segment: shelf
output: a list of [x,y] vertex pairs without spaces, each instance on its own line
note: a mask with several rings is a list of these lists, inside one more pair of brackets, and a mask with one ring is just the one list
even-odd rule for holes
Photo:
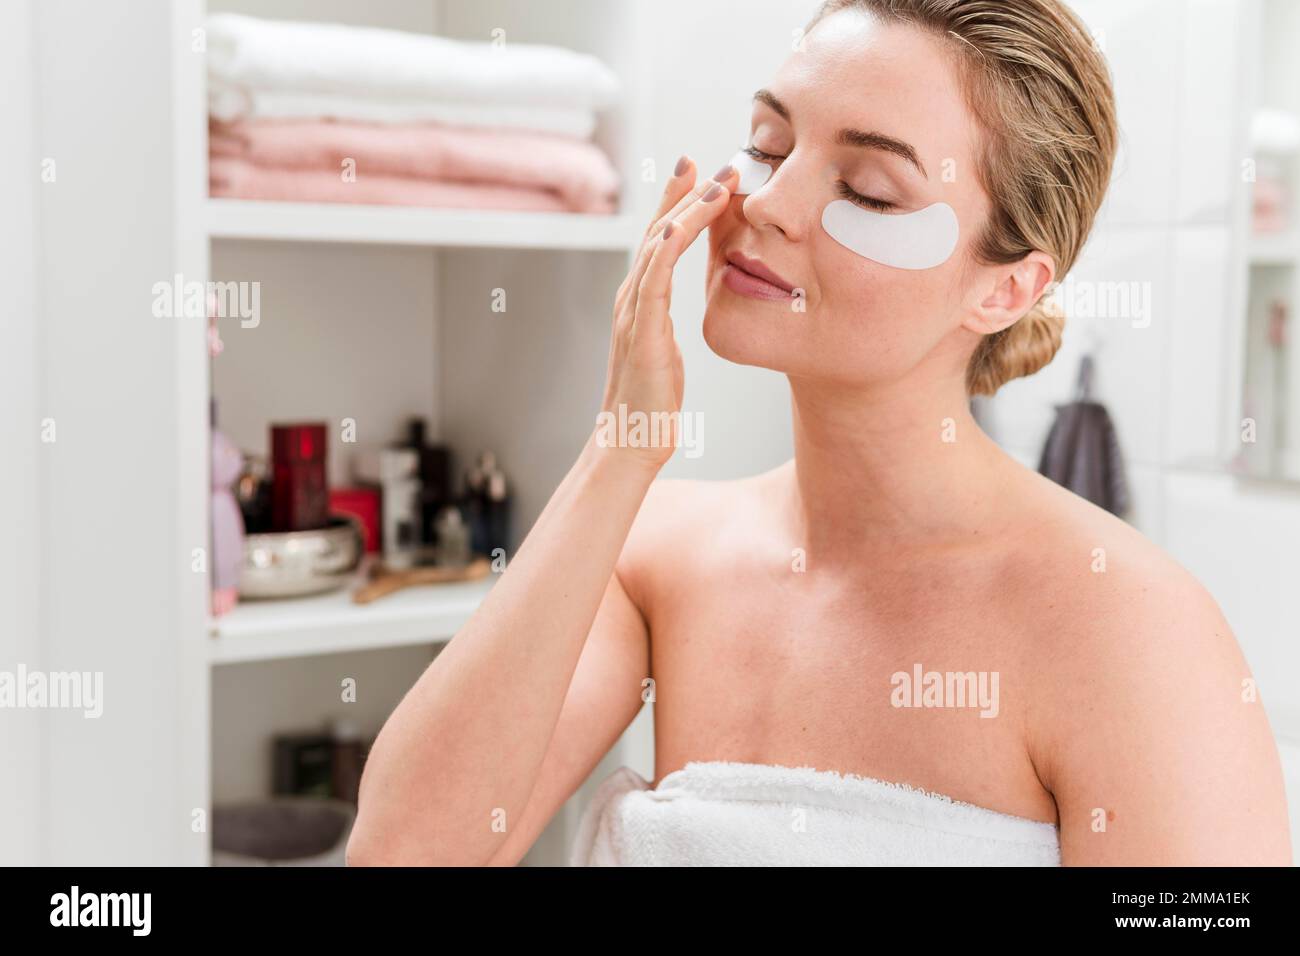
[[1300,235],[1293,233],[1282,233],[1274,235],[1252,236],[1248,242],[1248,250],[1249,260],[1252,265],[1294,265],[1300,262]]
[[222,199],[208,199],[205,204],[205,219],[208,236],[217,239],[376,244],[440,247],[631,251],[636,248],[642,231],[629,216],[451,210],[333,204],[308,204]]
[[453,636],[475,611],[495,580],[495,575],[479,581],[415,587],[399,591],[367,605],[354,605],[351,600],[352,586],[323,595],[284,600],[243,602],[222,618],[210,622],[209,659],[214,665],[443,642]]

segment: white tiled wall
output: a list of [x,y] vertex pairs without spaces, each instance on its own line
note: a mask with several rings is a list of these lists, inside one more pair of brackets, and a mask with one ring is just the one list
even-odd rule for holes
[[1074,5],[1098,37],[1114,72],[1123,142],[1110,194],[1085,253],[1071,274],[1075,280],[1150,282],[1152,308],[1150,327],[1137,328],[1131,319],[1068,319],[1062,350],[1050,365],[1032,378],[1011,383],[1000,391],[989,408],[996,435],[1021,461],[1036,463],[1056,404],[1070,400],[1084,347],[1097,345],[1093,396],[1107,405],[1118,429],[1134,501],[1133,523],[1195,574],[1218,599],[1259,681],[1288,775],[1294,845],[1300,846],[1300,623],[1295,596],[1300,567],[1300,489],[1246,483],[1230,475],[1224,465],[1234,450],[1227,446],[1240,372],[1235,370],[1232,244],[1234,211],[1244,185],[1241,174],[1246,40],[1252,4],[1235,0],[1075,0]]
[[[1245,6],[1235,0],[1078,0],[1073,4],[1092,29],[1111,63],[1122,139],[1111,187],[1089,242],[1069,278],[1074,281],[1147,283],[1150,291],[1150,324],[1143,317],[1069,319],[1059,356],[1037,376],[1007,385],[993,402],[1003,444],[1019,451],[1040,449],[1056,405],[1072,397],[1080,356],[1093,346],[1097,362],[1095,390],[1115,417],[1126,459],[1135,466],[1200,466],[1218,458],[1226,402],[1224,364],[1230,269],[1228,258],[1235,188],[1240,184],[1236,139],[1241,109],[1240,37]],[[1147,498],[1139,523],[1153,518],[1161,500]]]

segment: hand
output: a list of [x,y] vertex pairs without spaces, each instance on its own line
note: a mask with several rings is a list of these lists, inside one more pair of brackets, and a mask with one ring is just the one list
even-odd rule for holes
[[[659,208],[644,237],[634,265],[618,291],[615,305],[606,387],[595,438],[600,447],[618,447],[622,454],[656,471],[670,459],[676,445],[684,386],[682,359],[669,313],[673,270],[681,254],[727,208],[736,171],[727,166],[713,179],[697,185],[695,163],[684,157],[666,186]],[[634,428],[639,421],[645,424],[643,429]]]

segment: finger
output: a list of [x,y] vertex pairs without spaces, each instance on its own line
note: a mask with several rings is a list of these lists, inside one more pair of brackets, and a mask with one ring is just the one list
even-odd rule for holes
[[634,335],[637,327],[645,323],[663,328],[669,326],[668,310],[673,270],[682,253],[690,246],[705,228],[726,210],[731,193],[728,188],[714,181],[704,192],[697,201],[689,206],[669,223],[654,249],[638,287],[634,323]]
[[[729,165],[717,173],[722,182],[715,179],[707,181],[682,200],[671,215],[664,218],[664,230],[670,225],[687,229],[684,237],[674,236],[671,241],[676,251],[672,261],[668,266],[667,287],[671,289],[671,272],[677,256],[691,244],[703,228],[726,209],[730,191],[723,183],[733,185],[739,175]],[[660,241],[651,241],[643,247],[634,271],[637,281],[633,289],[637,298],[628,303],[635,324],[641,290],[646,287],[645,277],[655,256],[660,250],[665,232],[660,231]],[[665,313],[669,305],[665,295],[660,304]]]
[[697,202],[714,184],[731,185],[733,180],[738,180],[738,172],[728,164],[720,169],[713,178],[697,185],[678,200],[669,211],[656,220],[638,252],[635,262],[616,299],[616,304],[620,306],[625,303],[635,307],[635,300],[628,303],[638,287],[650,259],[657,247],[656,239],[660,236],[667,223],[681,215],[685,210]]
[[697,187],[695,183],[696,165],[688,156],[683,155],[678,161],[661,197],[660,203],[643,235],[642,242],[632,266],[616,296],[616,310],[620,310],[627,299],[633,295],[651,251],[645,248],[661,232],[667,216],[685,201],[707,188],[707,183]]
[[641,245],[629,271],[616,293],[615,316],[623,312],[624,306],[636,287],[649,255],[643,255],[647,243],[661,231],[665,216],[692,191],[695,184],[696,165],[688,156],[683,155],[678,160],[661,196],[661,200],[644,233]]
[[738,172],[729,164],[722,167],[712,178],[698,183],[657,219],[652,228],[653,235],[658,237],[669,220],[675,219],[687,208],[697,202],[700,198],[713,184],[717,183],[730,187],[732,179],[738,179]]
[[697,169],[695,163],[687,156],[683,155],[677,162],[672,175],[666,185],[658,207],[647,230],[647,235],[668,212],[672,210],[677,204],[691,189],[695,184]]

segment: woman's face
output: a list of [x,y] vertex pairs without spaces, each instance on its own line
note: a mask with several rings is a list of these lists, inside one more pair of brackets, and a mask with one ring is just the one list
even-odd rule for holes
[[[934,37],[906,25],[885,24],[857,11],[847,9],[820,22],[753,103],[751,148],[773,171],[765,184],[749,195],[732,196],[729,208],[711,227],[704,336],[712,349],[724,358],[800,376],[862,384],[898,379],[937,349],[954,370],[962,370],[975,338],[960,328],[971,317],[968,303],[982,301],[992,289],[979,286],[991,277],[969,263],[969,247],[984,224],[989,204],[973,168],[978,132],[962,93],[951,56]],[[957,245],[944,263],[925,269],[901,269],[862,257],[831,238],[821,224],[825,207],[845,198],[878,214],[905,215],[942,202],[952,207],[958,223]],[[764,275],[797,292],[787,295],[749,279],[730,262]]]

